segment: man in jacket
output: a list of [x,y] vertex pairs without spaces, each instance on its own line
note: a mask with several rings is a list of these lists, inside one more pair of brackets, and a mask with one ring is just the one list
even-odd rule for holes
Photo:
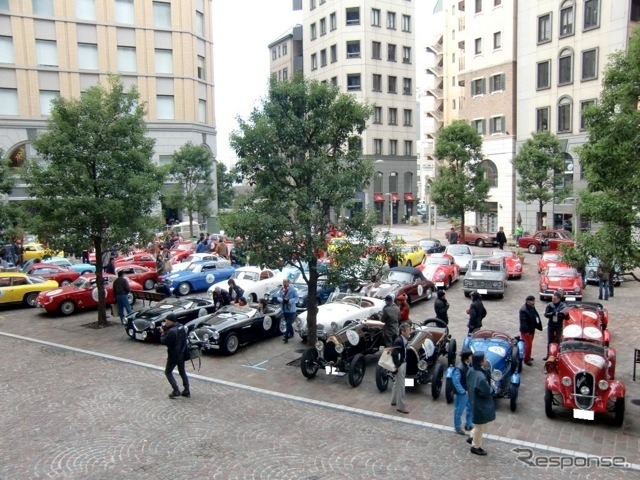
[[499,227],[499,230],[496,235],[496,239],[498,243],[500,249],[502,250],[507,241],[506,235],[504,231],[504,227],[500,226],[502,227]]
[[216,310],[217,310],[225,306],[230,304],[230,300],[229,293],[225,290],[218,286],[216,286],[213,293],[212,300],[214,303]]
[[542,331],[542,325],[540,317],[535,307],[535,297],[531,295],[526,297],[525,303],[521,308],[519,312],[520,334],[525,344],[524,363],[529,366],[533,366],[532,350],[533,342],[536,329]]
[[294,337],[293,326],[293,322],[295,319],[297,311],[296,306],[299,296],[296,288],[290,284],[290,280],[285,278],[282,283],[282,287],[279,291],[276,297],[276,301],[282,304],[282,308],[286,324],[286,331],[283,337],[283,342],[288,344],[288,339]]
[[118,270],[117,279],[113,283],[113,289],[116,300],[119,318],[122,324],[125,325],[126,323],[124,319],[125,318],[124,311],[128,315],[133,312],[129,303],[128,296],[130,292],[130,286],[128,281],[124,275],[124,270]]
[[448,235],[448,240],[451,245],[457,244],[458,242],[458,234],[454,228],[452,227]]
[[468,326],[468,334],[471,335],[474,331],[482,328],[482,321],[485,317],[487,313],[484,307],[481,299],[481,295],[476,291],[471,294],[472,302],[468,310],[469,317]]
[[550,344],[559,342],[560,336],[563,326],[564,315],[561,311],[567,306],[562,300],[562,292],[556,291],[552,297],[552,301],[547,304],[544,315],[548,319],[547,328],[548,341],[547,342],[547,356],[543,359],[546,361],[548,357],[548,348]]
[[[456,433],[464,435],[466,431],[471,431],[473,424],[473,419],[469,397],[467,393],[467,384],[466,379],[468,370],[471,363],[472,351],[465,349],[460,354],[460,361],[454,369],[452,375],[452,381],[454,389],[454,428]],[[462,414],[466,408],[466,419],[464,431],[462,428]]]
[[610,276],[611,272],[611,268],[607,265],[601,261],[597,269],[597,275],[599,282],[598,299],[601,300],[603,299],[603,290],[604,292],[604,300],[608,301],[610,292],[609,285]]
[[471,453],[484,456],[488,453],[482,448],[482,436],[486,432],[488,424],[496,419],[495,410],[495,405],[490,384],[490,373],[485,369],[486,361],[484,352],[478,351],[473,353],[472,358],[472,367],[468,371],[466,380],[469,398],[471,403],[474,426],[470,436],[466,441],[471,444]]
[[437,290],[437,298],[434,303],[434,308],[437,319],[438,318],[444,322],[448,325],[448,310],[450,305],[445,297],[446,292],[443,290]]
[[[174,390],[169,394],[169,398],[175,398],[181,396],[189,398],[190,396],[189,380],[186,373],[185,366],[185,356],[187,349],[187,334],[185,328],[177,322],[174,314],[169,314],[165,320],[164,327],[160,327],[161,339],[161,343],[167,346],[168,355],[165,370],[165,375]],[[181,393],[172,372],[177,365],[184,389]]]
[[392,390],[392,400],[391,405],[396,406],[397,411],[404,414],[408,414],[405,403],[405,386],[406,364],[406,354],[411,328],[409,323],[405,322],[399,328],[400,335],[396,339],[393,345],[392,358],[397,370]]
[[385,305],[382,310],[382,315],[381,320],[385,325],[383,329],[383,341],[385,347],[391,347],[394,343],[394,341],[398,335],[399,331],[400,308],[393,302],[393,296],[387,295],[385,298]]

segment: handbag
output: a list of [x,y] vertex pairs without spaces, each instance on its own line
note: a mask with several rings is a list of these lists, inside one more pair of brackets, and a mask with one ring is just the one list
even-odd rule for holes
[[394,373],[397,369],[396,365],[395,365],[391,354],[391,350],[385,349],[379,359],[378,365],[387,370]]

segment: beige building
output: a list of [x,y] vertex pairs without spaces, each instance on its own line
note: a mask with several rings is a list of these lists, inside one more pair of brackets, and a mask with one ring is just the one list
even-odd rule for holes
[[[105,82],[108,74],[119,73],[126,86],[136,86],[143,101],[148,104],[148,134],[156,140],[154,159],[159,165],[169,162],[174,151],[188,141],[205,145],[216,155],[216,139],[213,79],[213,50],[210,0],[0,0],[0,147],[17,168],[27,158],[36,155],[30,143],[46,125],[52,99],[58,96],[77,97],[90,86]],[[23,199],[28,197],[23,185],[18,185],[11,198]]]
[[302,25],[296,25],[268,46],[270,58],[270,70],[271,76],[279,81],[285,81],[295,74],[303,72],[303,53],[302,30]]

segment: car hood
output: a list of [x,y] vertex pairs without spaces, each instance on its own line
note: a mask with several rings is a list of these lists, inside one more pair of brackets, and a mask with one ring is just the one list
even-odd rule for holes
[[[61,287],[56,288],[52,287],[53,289],[41,293],[40,296],[47,298],[54,298],[80,294],[88,290],[90,293],[92,289],[82,289],[72,285]],[[56,287],[58,282],[51,282],[56,283]]]
[[559,366],[559,371],[563,374],[571,374],[573,375],[581,371],[586,371],[594,375],[596,381],[603,378],[603,373],[608,361],[602,355],[595,353],[588,353],[581,351],[573,351],[560,353],[558,358]]
[[[319,324],[330,325],[332,321],[339,320],[343,318],[348,317],[362,311],[362,308],[351,304],[334,302],[336,303],[328,303],[318,307],[317,318],[317,323]],[[299,317],[302,321],[306,323],[307,311],[301,313]]]
[[485,353],[485,357],[491,365],[493,370],[500,370],[504,374],[509,365],[506,358],[510,358],[512,346],[510,343],[502,339],[470,339],[469,347],[472,352],[481,351]]
[[472,257],[472,255],[466,254],[461,254],[459,255],[452,255],[456,263],[457,264],[461,266],[464,265],[468,265],[468,264]]
[[430,279],[440,271],[444,271],[445,270],[445,266],[441,265],[435,265],[431,264],[433,265],[426,265],[424,266],[423,275],[428,279]]
[[472,271],[467,271],[465,278],[465,280],[472,280],[477,279],[481,280],[502,281],[504,278],[504,272],[484,271],[480,272]]
[[387,295],[391,294],[395,294],[401,289],[402,285],[395,283],[386,283],[386,282],[378,285],[372,284],[369,285],[364,288],[366,296],[384,299]]
[[217,331],[222,331],[237,324],[247,319],[247,317],[243,315],[240,316],[227,313],[221,313],[223,314],[213,316],[207,320],[207,324],[201,324],[194,330],[207,329]]

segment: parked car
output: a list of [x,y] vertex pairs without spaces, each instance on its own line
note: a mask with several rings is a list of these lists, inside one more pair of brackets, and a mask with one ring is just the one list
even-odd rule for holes
[[521,279],[523,272],[523,260],[518,256],[516,252],[506,249],[501,250],[499,249],[495,249],[491,251],[490,255],[496,257],[504,257],[506,262],[507,272],[508,279]]
[[530,236],[524,236],[519,239],[517,243],[518,247],[527,249],[531,254],[540,253],[544,250],[559,250],[560,245],[568,245],[573,246],[575,243],[571,233],[566,230],[539,230]]
[[506,332],[490,330],[480,330],[465,338],[463,348],[475,352],[480,351],[484,352],[490,371],[493,394],[497,398],[509,398],[511,411],[516,412],[517,402],[520,384],[520,376],[524,355],[524,343],[519,336],[512,336]]
[[[95,273],[95,265],[88,264],[84,263],[74,263],[70,262],[67,258],[63,257],[59,257],[55,256],[41,263],[52,264],[62,268],[67,268],[79,273],[81,275],[87,273]],[[26,263],[23,267],[23,271],[25,271],[31,266],[36,263],[31,261]]]
[[[237,285],[244,290],[244,295],[247,300],[256,303],[258,300],[263,298],[268,291],[272,290],[282,283],[283,278],[285,278],[279,270],[273,270],[266,268],[262,269],[258,267],[250,266],[246,266],[235,269],[230,278],[234,280]],[[216,286],[226,290],[228,286],[225,279],[212,285],[208,288],[208,294],[212,295]]]
[[469,297],[473,291],[477,291],[480,295],[494,295],[499,298],[503,298],[506,292],[508,275],[505,258],[492,256],[474,256],[470,262],[469,268],[463,281],[463,292],[466,297]]
[[468,270],[468,266],[473,254],[470,246],[466,245],[455,244],[453,245],[448,245],[445,249],[444,253],[449,255],[453,257],[455,262],[460,268],[460,273],[463,274]]
[[155,268],[151,269],[147,267],[133,264],[124,263],[116,265],[116,274],[118,274],[121,270],[127,278],[136,282],[143,286],[144,290],[153,290],[159,278],[159,276]]
[[187,269],[192,262],[201,261],[209,261],[216,262],[219,267],[226,267],[231,266],[231,262],[228,260],[218,256],[217,254],[209,253],[192,253],[180,262],[172,265],[172,272],[176,272],[181,271]]
[[396,298],[400,295],[406,295],[408,304],[414,303],[420,300],[430,300],[435,289],[435,284],[431,281],[426,279],[423,274],[419,269],[412,267],[394,267],[389,270],[381,280],[364,285],[361,291],[364,295],[384,300],[385,297],[390,294],[395,296]]
[[[306,310],[308,306],[308,298],[309,294],[307,285],[299,271],[290,278],[291,283],[298,293],[298,300],[296,304],[296,308],[298,313]],[[317,285],[316,296],[318,304],[319,305],[326,303],[331,295],[335,290],[335,286],[329,284],[326,275],[322,275],[318,278]],[[267,302],[274,305],[278,304],[276,299],[282,287],[278,286],[265,293],[264,297]]]
[[196,246],[196,242],[180,242],[172,246],[170,250],[171,258],[171,263],[174,264],[178,263],[182,261],[191,254],[195,252]]
[[[599,280],[597,275],[597,271],[600,263],[599,259],[592,256],[585,268],[585,277],[586,283],[598,284]],[[622,270],[618,265],[614,269],[613,285],[616,287],[620,286],[623,281],[622,275]]]
[[550,250],[543,252],[538,261],[538,273],[540,274],[549,267],[562,266],[569,266],[563,260],[563,254],[561,251],[553,250]]
[[485,227],[481,226],[465,225],[464,236],[461,232],[460,226],[455,230],[458,234],[458,244],[467,244],[474,245],[479,247],[496,246],[498,245],[495,232],[491,233],[486,231]]
[[611,335],[607,328],[609,318],[608,311],[601,303],[593,302],[576,302],[568,301],[566,307],[562,310],[563,320],[563,330],[561,336],[561,340],[583,340],[601,343],[606,346],[610,345]]
[[456,264],[454,259],[451,255],[445,254],[431,254],[426,256],[422,264],[417,267],[423,273],[426,278],[435,284],[436,288],[448,289],[453,283],[459,280],[460,276],[460,267]]
[[36,276],[50,280],[54,280],[61,286],[65,286],[76,280],[81,274],[77,272],[66,268],[59,267],[55,265],[46,263],[37,263],[32,265],[26,270],[27,275]]
[[35,242],[30,243],[23,243],[23,262],[34,259],[38,258],[43,259],[49,259],[55,256],[64,257],[64,252],[61,251],[57,252],[44,246],[43,244]]
[[557,290],[561,289],[564,291],[565,299],[570,301],[575,300],[581,300],[584,286],[582,282],[581,275],[577,272],[575,268],[563,266],[550,267],[543,271],[539,283],[539,296],[541,300],[550,299]]
[[116,267],[124,264],[133,265],[143,266],[149,269],[156,270],[156,260],[154,256],[148,253],[135,253],[137,254],[130,255],[123,257],[118,257],[114,262]]
[[259,312],[257,303],[241,306],[233,304],[223,307],[213,314],[198,318],[186,324],[191,337],[194,341],[201,342],[203,350],[219,350],[228,355],[234,355],[240,346],[248,343],[267,338],[284,335],[286,331],[286,324],[281,308],[269,305],[265,312]]
[[440,242],[440,240],[429,238],[425,238],[418,241],[418,245],[426,254],[437,253],[443,253],[446,247]]
[[35,276],[31,276],[21,272],[0,272],[0,305],[16,304],[23,303],[27,306],[36,307],[36,299],[41,292],[55,288],[59,285],[55,280],[47,280],[43,278]]
[[409,244],[398,245],[397,247],[401,253],[400,254],[399,264],[405,265],[410,267],[419,265],[423,260],[425,256],[424,250],[417,245]]
[[365,355],[377,353],[384,344],[382,335],[384,323],[378,320],[368,319],[350,324],[327,338],[326,342],[318,341],[315,347],[304,350],[301,357],[301,371],[305,377],[310,379],[314,377],[319,369],[324,369],[327,375],[348,375],[349,384],[353,387],[359,386],[364,377],[366,369]]
[[209,261],[198,261],[191,263],[187,269],[161,276],[156,287],[156,291],[167,293],[167,291],[172,294],[187,295],[193,292],[198,292],[205,291],[216,282],[229,279],[236,270],[232,267],[219,267],[217,262]]

